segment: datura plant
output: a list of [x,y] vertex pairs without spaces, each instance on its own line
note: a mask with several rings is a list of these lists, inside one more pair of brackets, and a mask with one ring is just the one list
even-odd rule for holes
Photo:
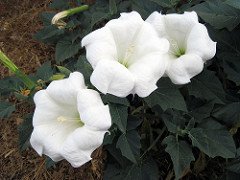
[[137,180],[180,179],[184,177],[188,179],[233,179],[239,177],[240,171],[240,144],[239,140],[240,114],[240,35],[240,6],[237,0],[205,0],[201,1],[179,0],[168,1],[148,0],[96,0],[91,1],[65,0],[53,0],[50,6],[54,11],[43,13],[42,18],[45,26],[34,37],[41,42],[56,46],[55,59],[44,63],[35,73],[28,76],[17,67],[7,56],[0,52],[0,61],[16,75],[0,80],[0,93],[3,97],[0,106],[0,118],[8,118],[15,109],[12,100],[14,96],[17,102],[26,103],[35,107],[34,111],[26,116],[24,122],[19,126],[20,138],[20,147],[23,151],[30,145],[41,156],[47,156],[48,168],[64,158],[74,167],[81,167],[87,163],[94,166],[91,159],[95,160],[93,151],[97,150],[105,152],[102,178],[108,180],[116,179]]

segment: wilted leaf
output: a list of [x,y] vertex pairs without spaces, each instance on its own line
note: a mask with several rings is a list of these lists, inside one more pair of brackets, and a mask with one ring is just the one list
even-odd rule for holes
[[181,140],[182,141],[177,140],[175,136],[170,135],[163,140],[163,143],[167,145],[166,150],[170,155],[173,162],[175,175],[177,180],[178,179],[181,178],[184,174],[185,171],[190,168],[190,164],[192,160],[193,162],[195,159],[192,152],[191,148],[186,142]]

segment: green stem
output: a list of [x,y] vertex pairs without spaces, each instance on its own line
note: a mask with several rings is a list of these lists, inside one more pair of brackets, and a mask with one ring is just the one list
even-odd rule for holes
[[3,64],[6,67],[18,77],[28,88],[29,89],[30,89],[34,88],[36,84],[25,74],[7,57],[0,49],[0,60]]
[[89,7],[88,5],[85,5],[78,7],[67,10],[68,14],[68,16],[70,16],[77,13],[87,10]]

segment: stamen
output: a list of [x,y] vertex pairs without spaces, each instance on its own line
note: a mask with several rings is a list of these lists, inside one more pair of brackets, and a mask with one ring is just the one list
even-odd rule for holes
[[134,52],[135,45],[134,44],[130,44],[132,45],[129,45],[127,49],[124,57],[123,60],[119,60],[119,62],[127,68],[129,67],[130,63],[129,61],[131,57]]
[[76,118],[67,117],[63,116],[59,116],[57,119],[58,122],[63,123],[65,122],[66,124],[66,122],[71,123],[77,123],[81,126],[85,125],[84,124],[81,120],[80,117]]

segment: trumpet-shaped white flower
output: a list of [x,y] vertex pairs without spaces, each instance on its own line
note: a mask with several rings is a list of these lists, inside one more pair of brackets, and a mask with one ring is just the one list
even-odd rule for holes
[[165,68],[165,63],[162,58],[162,55],[168,51],[169,47],[169,42],[165,39],[159,38],[157,33],[151,25],[147,22],[145,22],[137,12],[133,12],[129,13],[122,13],[120,18],[109,21],[104,27],[93,32],[82,39],[82,46],[85,46],[87,59],[91,64],[94,69],[90,79],[93,85],[104,94],[108,93],[120,97],[124,97],[130,94],[137,94],[141,97],[146,97],[157,88],[156,83],[160,77],[164,74]]
[[202,24],[198,22],[198,18],[196,12],[186,12],[183,14],[171,14],[163,15],[157,12],[155,12],[150,15],[146,21],[152,24],[157,31],[160,37],[169,39],[170,44],[170,48],[168,54],[164,57],[167,61],[167,66],[165,74],[171,79],[173,83],[178,84],[184,84],[189,82],[192,77],[200,73],[203,69],[204,62],[210,59],[215,55],[216,51],[216,43],[211,40],[208,34],[206,27]]
[[29,142],[39,155],[45,154],[55,161],[59,161],[65,159],[70,162],[73,167],[78,167],[91,160],[91,153],[102,144],[105,133],[107,132],[111,125],[111,119],[108,105],[104,105],[99,94],[95,91],[86,88],[82,74],[78,72],[75,72],[70,74],[69,78],[61,80],[54,81],[48,86],[46,90],[41,90],[34,95],[34,100],[36,107],[33,118],[33,123],[34,129]]

